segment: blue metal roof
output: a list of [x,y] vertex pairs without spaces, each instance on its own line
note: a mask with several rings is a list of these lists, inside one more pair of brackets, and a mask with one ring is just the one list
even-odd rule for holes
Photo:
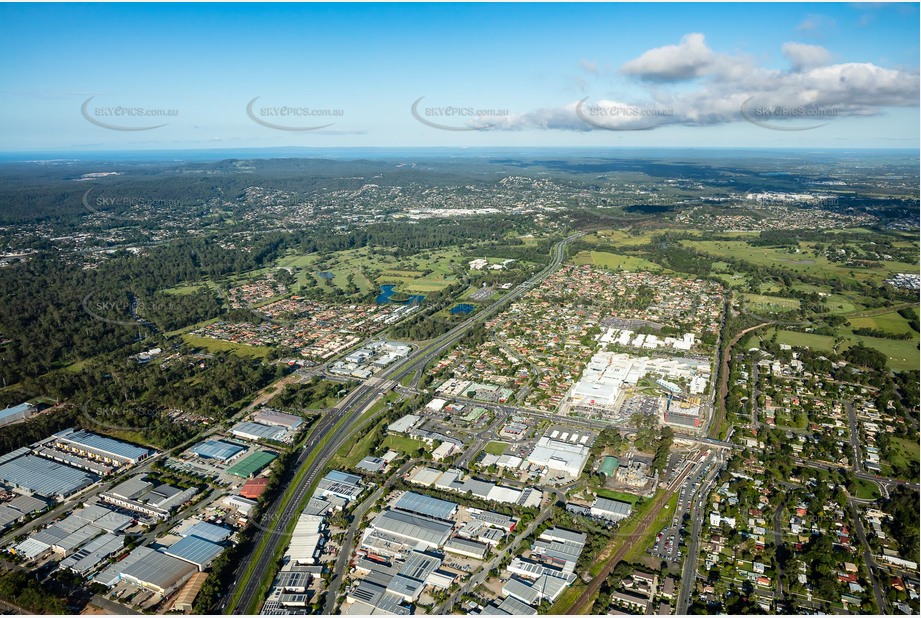
[[457,504],[452,502],[435,498],[425,495],[412,492],[406,492],[394,503],[394,507],[401,510],[412,512],[448,521],[458,508]]
[[227,528],[207,522],[198,522],[192,526],[184,533],[186,537],[197,537],[209,541],[217,543],[225,540],[233,534],[233,531]]
[[12,416],[26,412],[28,412],[35,407],[27,402],[1,410],[0,411],[0,420]]
[[47,497],[66,496],[74,493],[98,480],[97,476],[62,464],[32,455],[25,455],[0,464],[0,479],[36,494]]
[[70,429],[58,433],[54,436],[62,441],[71,443],[102,454],[114,455],[133,461],[137,461],[152,454],[151,450],[118,440],[83,431],[77,431]]
[[196,536],[189,536],[164,549],[163,553],[186,561],[196,565],[206,565],[220,554],[225,549],[221,546]]
[[223,460],[228,460],[246,449],[242,446],[220,440],[209,440],[200,443],[190,448],[191,452],[201,457]]

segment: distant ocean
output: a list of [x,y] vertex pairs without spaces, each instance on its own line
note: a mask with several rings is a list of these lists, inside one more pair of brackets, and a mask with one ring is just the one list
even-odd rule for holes
[[545,158],[725,158],[759,158],[789,155],[800,157],[812,155],[827,157],[870,156],[891,156],[895,154],[918,158],[919,152],[915,149],[822,149],[814,148],[792,149],[764,148],[758,149],[718,148],[689,148],[533,147],[490,147],[486,148],[428,147],[401,147],[310,148],[281,147],[275,148],[95,151],[0,152],[0,162],[57,161],[99,161],[202,162],[235,159],[311,158],[344,160],[367,159],[402,159],[522,157]]

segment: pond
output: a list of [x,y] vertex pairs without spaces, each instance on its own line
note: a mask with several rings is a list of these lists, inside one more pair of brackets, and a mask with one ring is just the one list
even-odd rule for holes
[[[410,295],[405,298],[395,290],[395,285],[381,285],[381,292],[375,301],[379,304],[384,304],[391,302],[408,305],[411,304],[420,304],[424,301],[425,297],[424,295]],[[392,300],[392,299],[396,294],[397,298]]]
[[465,304],[459,304],[453,307],[450,311],[451,314],[457,314],[461,313],[468,314],[475,310],[475,305],[463,303]]

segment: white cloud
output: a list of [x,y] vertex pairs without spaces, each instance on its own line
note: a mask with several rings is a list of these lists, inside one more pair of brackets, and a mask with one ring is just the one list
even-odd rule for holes
[[796,110],[785,116],[769,118],[774,127],[811,123],[816,126],[839,117],[879,115],[885,107],[917,107],[921,88],[918,70],[889,69],[870,63],[829,64],[832,55],[823,47],[792,42],[783,45],[781,51],[791,64],[793,70],[783,71],[759,66],[746,57],[717,53],[708,47],[702,34],[691,33],[682,38],[680,44],[652,49],[621,66],[621,70],[646,84],[646,93],[630,100],[623,96],[591,98],[562,105],[507,116],[486,130],[554,129],[571,131],[652,129],[670,125],[698,126],[723,124],[751,120],[751,111],[777,107],[799,110],[809,120],[797,120]]
[[683,37],[678,45],[669,45],[648,50],[637,58],[629,61],[620,68],[623,73],[652,81],[671,81],[692,79],[701,75],[714,63],[716,55],[706,44],[704,35],[699,33],[690,33]]
[[788,42],[783,44],[782,49],[782,53],[790,62],[794,70],[798,71],[828,64],[831,59],[831,53],[823,47],[816,45],[812,45],[795,42]]

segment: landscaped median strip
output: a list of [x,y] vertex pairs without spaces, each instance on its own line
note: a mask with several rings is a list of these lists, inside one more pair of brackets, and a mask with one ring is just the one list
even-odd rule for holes
[[[326,434],[314,448],[312,452],[288,487],[292,489],[298,487],[318,455],[331,438],[337,434],[341,426],[349,417],[344,416]],[[261,582],[253,602],[243,613],[248,614],[255,613],[253,605],[262,601],[275,575],[274,570],[270,569]],[[271,535],[264,535],[262,540],[252,555],[253,557],[243,575],[240,579],[244,581],[249,578]],[[319,474],[298,506],[298,511],[302,510],[304,504],[308,501],[320,479]],[[347,435],[350,435],[375,418],[378,414],[387,408],[382,408],[364,419]],[[283,496],[283,502],[279,508],[279,512],[283,512],[289,504],[293,494],[287,491]],[[298,520],[293,517],[282,534],[288,536]],[[273,562],[278,561],[287,545],[280,545],[276,550]],[[236,591],[227,607],[233,607],[238,601],[240,593]],[[305,436],[305,441],[311,436]],[[237,589],[242,592],[242,587]]]

